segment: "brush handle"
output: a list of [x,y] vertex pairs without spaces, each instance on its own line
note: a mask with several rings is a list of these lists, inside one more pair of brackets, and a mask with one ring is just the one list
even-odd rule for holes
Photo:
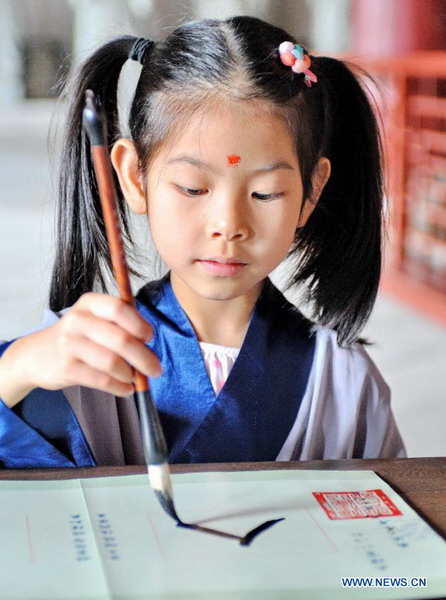
[[[86,104],[82,114],[84,127],[90,141],[93,162],[105,226],[106,234],[110,251],[112,266],[120,297],[124,302],[135,307],[135,301],[131,289],[129,274],[121,231],[119,217],[116,210],[117,202],[112,169],[106,143],[106,137],[104,123],[96,107],[94,93],[90,90],[86,91]],[[135,391],[148,391],[147,377],[135,369]]]
[[[91,149],[102,209],[107,237],[109,246],[113,270],[121,299],[128,304],[135,306],[135,301],[132,293],[123,243],[118,215],[116,209],[116,196],[113,183],[113,178],[110,161],[106,147],[102,145],[92,145]],[[135,369],[135,391],[146,391],[148,388],[147,377]]]
[[116,206],[116,200],[114,188],[112,185],[112,174],[111,167],[107,151],[104,146],[92,146],[92,155],[106,231],[111,257],[114,274],[121,299],[128,304],[135,305],[128,274],[128,270]]

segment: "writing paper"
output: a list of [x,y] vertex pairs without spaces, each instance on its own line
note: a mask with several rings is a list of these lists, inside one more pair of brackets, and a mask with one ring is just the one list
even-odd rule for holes
[[[282,600],[333,598],[429,598],[446,595],[446,542],[437,534],[379,477],[368,471],[259,471],[255,472],[200,473],[173,475],[175,503],[181,519],[240,535],[269,519],[286,518],[261,534],[246,548],[234,541],[180,528],[161,508],[144,475],[57,481],[0,481],[0,598],[5,600],[40,599],[106,600],[110,599],[191,600]],[[340,577],[426,577],[427,587],[344,589]]]

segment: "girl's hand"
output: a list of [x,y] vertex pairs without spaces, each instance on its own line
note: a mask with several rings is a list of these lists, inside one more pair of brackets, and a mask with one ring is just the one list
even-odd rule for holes
[[143,343],[152,339],[153,331],[150,325],[131,307],[118,298],[103,294],[87,293],[80,298],[67,313],[54,325],[18,340],[7,349],[0,361],[0,396],[9,406],[13,406],[36,387],[52,390],[74,385],[80,385],[99,389],[117,396],[126,396],[133,392],[134,367],[147,376],[156,377],[162,373],[158,358]]

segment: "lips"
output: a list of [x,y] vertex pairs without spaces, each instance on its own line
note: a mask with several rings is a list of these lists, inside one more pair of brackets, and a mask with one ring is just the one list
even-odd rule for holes
[[222,277],[229,277],[238,274],[246,265],[246,263],[239,259],[234,257],[225,258],[221,257],[213,257],[211,258],[197,261],[206,272],[210,274]]
[[204,259],[205,262],[213,262],[221,264],[247,264],[243,261],[234,257],[227,258],[219,257],[211,257],[213,258]]

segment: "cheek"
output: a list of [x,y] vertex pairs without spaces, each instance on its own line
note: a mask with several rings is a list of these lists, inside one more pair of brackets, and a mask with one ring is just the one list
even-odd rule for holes
[[157,202],[149,203],[148,212],[149,225],[153,241],[159,253],[168,264],[175,260],[175,256],[181,256],[186,249],[192,236],[191,227],[191,220],[184,211],[177,206],[171,204],[167,198],[165,201],[161,201],[161,205]]
[[264,223],[263,237],[267,242],[269,259],[271,268],[275,268],[287,255],[294,240],[299,218],[299,211],[297,207],[290,210],[286,210],[276,215],[271,215],[270,221]]
[[286,245],[293,240],[299,222],[300,208],[300,203],[296,201],[279,206],[277,206],[277,210],[272,210],[264,215],[262,219],[262,226],[263,232],[266,237],[270,236],[275,238],[275,242],[280,246]]
[[294,240],[295,236],[296,228],[296,224],[291,221],[287,221],[281,229],[274,242],[273,243],[273,251],[278,258],[284,258],[287,254]]
[[156,246],[161,253],[164,248],[168,249],[176,238],[179,242],[182,238],[178,236],[178,224],[174,218],[169,218],[168,213],[158,213],[149,210],[149,224],[152,237]]

